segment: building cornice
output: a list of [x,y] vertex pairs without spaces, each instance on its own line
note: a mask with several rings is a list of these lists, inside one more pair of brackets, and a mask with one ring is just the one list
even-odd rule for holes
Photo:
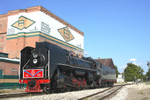
[[84,33],[82,32],[78,29],[73,26],[67,22],[65,21],[61,18],[57,16],[43,7],[41,6],[37,6],[33,7],[30,7],[26,9],[20,9],[16,10],[8,11],[8,14],[6,14],[0,15],[0,17],[6,16],[4,17],[9,16],[11,16],[16,15],[20,13],[26,12],[27,13],[35,12],[36,11],[40,11],[51,17],[65,25],[67,27],[68,27],[77,32],[83,36],[84,36]]

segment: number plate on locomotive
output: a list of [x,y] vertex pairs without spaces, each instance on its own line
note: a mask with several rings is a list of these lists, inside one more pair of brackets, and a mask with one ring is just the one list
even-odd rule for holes
[[26,69],[28,70],[23,70],[23,78],[42,78],[43,76],[43,72],[44,74],[43,69]]

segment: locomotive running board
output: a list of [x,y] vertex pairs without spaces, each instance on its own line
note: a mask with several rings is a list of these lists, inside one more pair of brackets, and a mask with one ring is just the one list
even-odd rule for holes
[[97,71],[93,69],[83,68],[75,66],[68,65],[66,64],[58,63],[57,65],[65,67],[71,67],[69,68],[79,69],[91,71],[95,72]]

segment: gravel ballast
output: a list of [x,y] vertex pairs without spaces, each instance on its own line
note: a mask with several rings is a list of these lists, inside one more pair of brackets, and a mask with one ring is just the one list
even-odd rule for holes
[[[57,93],[47,94],[35,96],[22,97],[16,98],[10,98],[6,99],[5,97],[5,100],[77,100],[84,97],[98,92],[106,89],[108,88],[100,88],[98,89],[90,89],[78,91],[67,92],[63,93]],[[125,86],[120,90],[119,91],[117,94],[112,97],[109,98],[109,100],[150,100],[150,85],[148,85],[144,83],[139,83],[141,84],[136,84]]]
[[92,94],[96,93],[100,91],[102,91],[108,88],[101,88],[99,89],[92,89],[77,91],[67,92],[63,93],[59,93],[47,94],[36,96],[23,97],[19,98],[21,97],[17,98],[9,98],[6,100],[21,100],[19,99],[24,100],[76,100]]
[[150,94],[149,96],[150,92],[150,85],[148,85],[145,83],[139,83],[141,84],[136,84],[125,86],[118,92],[120,93],[118,93],[113,97],[109,100],[150,100]]

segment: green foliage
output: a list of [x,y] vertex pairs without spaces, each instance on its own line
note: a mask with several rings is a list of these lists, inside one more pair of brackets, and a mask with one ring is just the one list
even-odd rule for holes
[[143,81],[146,81],[146,75],[143,75]]
[[150,80],[150,68],[146,74],[147,77],[148,75],[148,80]]
[[119,74],[117,66],[115,64],[116,75],[116,79],[118,76],[118,72]]
[[145,85],[150,85],[150,81],[149,81],[145,83],[147,84]]
[[125,77],[125,81],[135,81],[135,79],[143,79],[143,72],[144,72],[142,68],[141,67],[131,63],[127,63],[127,66],[124,71]]

